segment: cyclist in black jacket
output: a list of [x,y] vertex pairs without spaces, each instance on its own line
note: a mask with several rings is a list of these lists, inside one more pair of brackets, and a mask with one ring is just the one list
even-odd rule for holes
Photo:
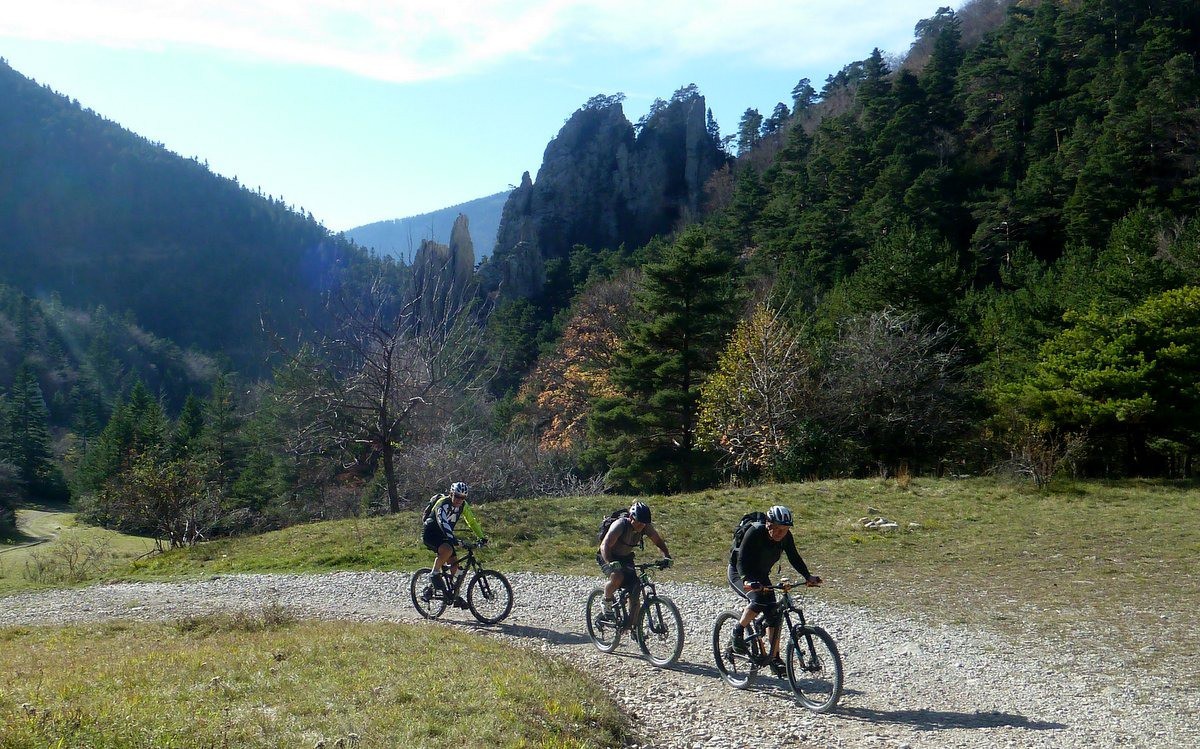
[[736,563],[729,566],[728,575],[731,586],[749,602],[734,630],[733,648],[742,654],[748,652],[744,631],[758,613],[768,612],[767,633],[770,640],[770,652],[772,659],[772,670],[778,675],[785,673],[785,667],[779,655],[780,617],[774,606],[776,599],[774,591],[763,588],[771,585],[769,572],[785,552],[793,567],[804,577],[807,586],[814,587],[821,585],[822,579],[811,574],[798,552],[790,529],[793,524],[793,516],[788,508],[777,505],[768,510],[766,523],[754,523],[746,532],[741,545],[737,550]]

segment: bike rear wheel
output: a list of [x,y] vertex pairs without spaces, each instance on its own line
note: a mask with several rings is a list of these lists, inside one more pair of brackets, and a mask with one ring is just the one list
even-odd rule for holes
[[410,597],[415,608],[423,617],[433,619],[438,618],[443,612],[446,606],[442,591],[433,587],[432,569],[428,568],[421,568],[413,574],[410,583]]
[[602,618],[604,611],[603,605],[604,597],[604,591],[603,587],[597,587],[590,594],[587,600],[585,613],[587,630],[589,637],[597,649],[604,653],[612,652],[618,645],[621,635],[620,628],[617,622]]
[[491,570],[480,570],[468,585],[467,600],[471,612],[480,623],[495,624],[509,616],[513,603],[513,595],[510,583],[501,572]]
[[748,687],[754,678],[756,669],[753,662],[752,655],[735,653],[732,648],[733,628],[738,622],[741,615],[727,610],[718,616],[713,628],[712,637],[713,655],[717,669],[726,683],[735,688],[744,689]]
[[833,638],[821,627],[808,625],[797,630],[800,640],[790,640],[787,649],[787,675],[798,701],[805,707],[817,713],[826,713],[835,707],[842,693],[844,673],[841,657]]
[[652,664],[658,667],[669,666],[679,658],[683,645],[683,628],[682,621],[678,608],[670,598],[655,595],[647,598],[640,613],[637,631],[638,644],[643,653]]

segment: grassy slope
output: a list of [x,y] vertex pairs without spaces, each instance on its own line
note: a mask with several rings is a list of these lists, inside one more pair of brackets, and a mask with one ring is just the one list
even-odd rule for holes
[[[1195,652],[1200,624],[1194,562],[1200,555],[1200,523],[1187,522],[1200,511],[1200,487],[1159,482],[1077,483],[1044,494],[988,480],[916,480],[906,487],[876,480],[820,482],[715,491],[647,499],[679,565],[666,579],[722,580],[731,529],[743,512],[781,502],[797,512],[797,542],[809,566],[828,581],[825,596],[892,610],[899,609],[947,620],[1065,633],[1080,618],[1151,630],[1180,649]],[[253,538],[225,540],[134,564],[130,576],[147,579],[235,571],[313,571],[337,569],[412,569],[429,563],[429,554],[419,545],[415,515],[408,513],[390,517],[303,525]],[[484,560],[498,568],[595,574],[593,539],[600,516],[626,501],[615,496],[490,503],[479,508],[479,515],[493,543]],[[880,514],[901,524],[900,531],[865,530],[858,520]]]
[[[33,570],[40,566],[55,573],[67,573],[69,567],[83,565],[78,577],[92,579],[109,574],[116,568],[124,568],[130,561],[154,548],[153,539],[130,536],[89,526],[77,525],[73,514],[64,506],[40,505],[17,510],[17,534],[0,540],[0,595],[25,589],[64,584],[72,581],[52,574],[38,576]],[[96,558],[83,561],[90,551],[100,552]]]

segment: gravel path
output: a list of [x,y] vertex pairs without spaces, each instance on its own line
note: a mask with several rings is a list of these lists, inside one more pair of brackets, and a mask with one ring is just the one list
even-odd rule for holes
[[[819,591],[804,594],[808,618],[831,632],[841,647],[846,668],[846,692],[832,715],[815,716],[795,705],[785,680],[761,677],[749,691],[732,690],[719,679],[708,650],[714,616],[737,601],[727,589],[671,582],[669,572],[660,575],[659,592],[674,599],[683,613],[686,641],[681,661],[672,669],[657,670],[640,657],[635,644],[624,642],[615,654],[601,654],[592,647],[583,630],[583,602],[598,578],[511,573],[516,599],[512,617],[495,627],[478,627],[467,611],[447,610],[445,623],[487,633],[565,658],[598,678],[624,707],[649,747],[972,747],[1200,747],[1200,690],[1175,686],[1168,675],[1125,664],[1115,642],[1082,629],[1070,649],[1026,641],[1006,641],[994,633],[903,618],[823,602]],[[232,575],[185,583],[125,583],[0,597],[0,626],[50,624],[111,619],[163,620],[215,611],[254,610],[273,600],[304,617],[369,621],[411,621],[419,619],[407,597],[409,575],[394,571],[309,575]],[[1130,663],[1150,645],[1131,643]]]

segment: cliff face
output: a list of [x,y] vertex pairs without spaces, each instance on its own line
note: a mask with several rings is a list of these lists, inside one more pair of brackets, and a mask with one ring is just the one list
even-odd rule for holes
[[448,313],[453,314],[473,291],[474,251],[466,216],[460,213],[452,226],[449,244],[444,245],[431,240],[423,240],[414,258],[413,271],[414,294],[421,298],[421,320],[433,325]]
[[510,297],[535,297],[544,285],[545,260],[566,257],[574,245],[583,244],[594,249],[642,245],[655,235],[673,230],[685,217],[697,215],[704,202],[703,186],[709,175],[726,163],[727,157],[706,130],[705,99],[693,90],[655,108],[636,133],[617,99],[599,97],[575,113],[548,145],[535,183],[527,172],[504,206],[494,255],[481,267],[480,278],[484,291]]

